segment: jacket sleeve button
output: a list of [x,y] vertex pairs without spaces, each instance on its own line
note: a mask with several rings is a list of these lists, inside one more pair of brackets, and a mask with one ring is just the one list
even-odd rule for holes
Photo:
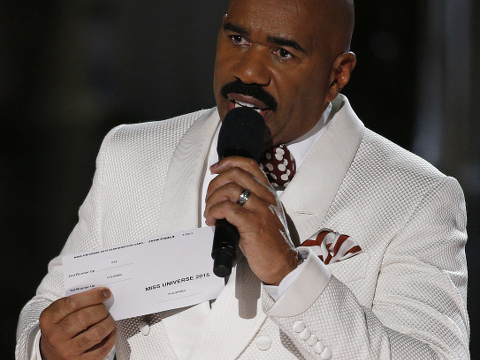
[[308,345],[312,347],[317,344],[318,340],[316,336],[315,335],[311,335],[309,339],[306,341]]
[[310,338],[311,334],[310,330],[307,328],[306,328],[300,333],[299,337],[303,340],[308,340]]
[[314,352],[318,354],[322,354],[322,352],[323,352],[325,348],[322,342],[320,341],[318,341],[313,348]]
[[305,329],[305,325],[303,321],[296,321],[293,325],[293,329],[296,333],[300,333]]
[[139,325],[139,329],[143,336],[148,336],[150,331],[150,326],[144,321],[140,321],[138,327]]
[[327,360],[331,359],[332,355],[332,353],[330,349],[326,347],[322,353],[320,355],[321,359],[326,360]]
[[267,350],[271,347],[272,341],[270,337],[263,335],[264,336],[259,336],[255,341],[255,343],[258,349],[262,351],[266,351]]

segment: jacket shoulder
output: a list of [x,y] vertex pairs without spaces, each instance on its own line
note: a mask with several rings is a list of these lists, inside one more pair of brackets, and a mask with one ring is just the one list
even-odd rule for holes
[[105,136],[99,153],[99,157],[107,161],[112,158],[117,158],[117,155],[126,161],[130,157],[134,159],[140,158],[153,160],[159,156],[162,158],[167,158],[172,154],[181,138],[194,123],[210,116],[217,109],[201,110],[167,119],[133,124],[126,124],[120,125],[114,128]]
[[[458,201],[462,201],[463,195],[460,186],[456,180],[445,175],[427,161],[370,130],[365,128],[363,137],[357,152],[330,208],[325,220],[328,226],[344,233],[361,238],[357,229],[374,229],[382,234],[392,233],[392,237],[405,225],[421,204],[428,202],[431,197],[438,196],[442,198],[448,198],[452,196]],[[352,220],[351,214],[355,214]]]
[[407,183],[435,183],[439,181],[443,181],[447,176],[429,162],[417,155],[407,150],[378,134],[368,129],[365,129],[364,136],[356,156],[356,163],[372,172],[376,172],[380,175],[385,174],[389,174],[390,180],[394,183],[398,181]]
[[109,136],[111,141],[123,143],[138,140],[144,142],[149,139],[162,138],[169,137],[173,139],[183,136],[183,135],[194,122],[211,113],[215,109],[204,109],[163,120],[152,121],[133,124],[128,124],[120,125],[110,131]]

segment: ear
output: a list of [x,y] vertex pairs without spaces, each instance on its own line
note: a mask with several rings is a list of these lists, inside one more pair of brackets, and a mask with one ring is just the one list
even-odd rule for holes
[[327,96],[326,98],[327,102],[333,101],[344,86],[349,82],[351,74],[355,66],[356,62],[356,55],[352,52],[349,51],[341,54],[336,58],[334,62],[332,67],[332,71],[330,77],[330,86],[327,92]]

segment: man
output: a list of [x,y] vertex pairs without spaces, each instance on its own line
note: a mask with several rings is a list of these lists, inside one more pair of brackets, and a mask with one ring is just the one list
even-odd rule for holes
[[[80,219],[62,253],[73,253],[209,224],[225,218],[239,229],[242,256],[221,294],[213,303],[207,302],[191,307],[115,322],[102,303],[111,296],[109,289],[97,289],[63,299],[61,259],[53,260],[35,298],[24,309],[19,323],[17,353],[18,358],[71,359],[96,359],[106,357],[115,343],[116,358],[161,359],[368,359],[373,358],[468,359],[469,322],[466,310],[465,207],[462,192],[455,180],[443,175],[430,165],[365,128],[339,91],[348,83],[356,58],[348,49],[353,28],[353,4],[348,0],[232,0],[219,32],[214,83],[217,108],[160,122],[118,127],[106,137],[99,154],[93,186],[79,213]],[[287,143],[297,157],[297,173],[286,189],[275,192],[255,161],[233,156],[217,161],[215,154],[218,128],[228,111],[237,106],[253,107],[264,117],[267,128],[264,138],[265,149]],[[298,245],[325,228],[328,234],[346,234],[363,250],[353,257],[325,265],[311,249]]]

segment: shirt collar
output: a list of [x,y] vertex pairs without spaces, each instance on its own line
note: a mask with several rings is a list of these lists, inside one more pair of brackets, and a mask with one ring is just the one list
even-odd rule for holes
[[332,108],[332,104],[330,102],[319,120],[314,127],[305,134],[287,145],[295,160],[297,170],[303,162],[306,157],[311,149],[314,145],[327,129],[330,123],[330,116]]

